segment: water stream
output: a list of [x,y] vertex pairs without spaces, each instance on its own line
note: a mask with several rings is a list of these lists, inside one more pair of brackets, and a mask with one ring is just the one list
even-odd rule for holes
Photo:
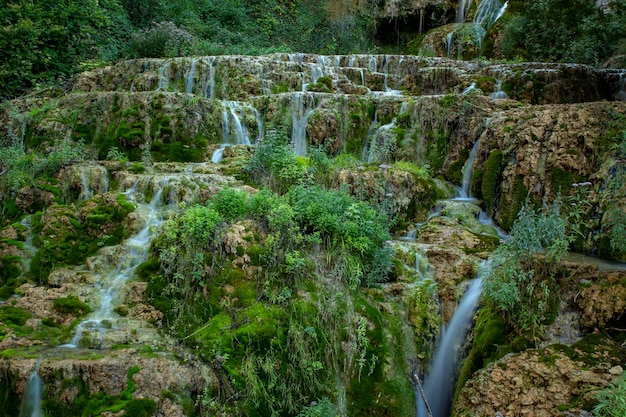
[[[124,286],[134,275],[136,268],[148,258],[148,253],[151,242],[156,236],[163,221],[161,216],[162,196],[164,188],[167,184],[167,179],[156,183],[157,189],[150,203],[138,203],[136,212],[140,214],[145,223],[142,229],[123,243],[126,252],[121,258],[116,268],[109,273],[101,274],[98,280],[99,292],[99,305],[92,314],[91,314],[77,326],[75,334],[69,344],[62,345],[62,347],[75,348],[81,345],[81,341],[86,333],[90,333],[90,337],[97,341],[102,340],[103,334],[112,327],[117,315],[114,311],[116,302],[118,302],[120,293]],[[126,192],[129,200],[136,201],[138,192],[136,184]],[[94,344],[92,339],[90,345]]]
[[43,413],[41,408],[42,402],[43,383],[39,375],[40,360],[38,360],[33,371],[30,376],[24,388],[25,395],[23,395],[20,410],[20,417],[42,417]]
[[[479,273],[476,279],[472,280],[468,289],[461,300],[442,336],[424,383],[424,392],[433,417],[448,417],[450,413],[451,401],[456,379],[456,369],[462,353],[462,348],[471,325],[475,308],[478,302],[482,289],[481,272],[479,267]],[[417,407],[416,413],[418,417],[427,417],[426,408],[421,396],[417,394]]]

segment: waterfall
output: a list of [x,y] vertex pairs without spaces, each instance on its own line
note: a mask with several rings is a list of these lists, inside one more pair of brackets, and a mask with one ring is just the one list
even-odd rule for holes
[[[92,166],[87,165],[79,167],[79,172],[81,184],[81,191],[78,198],[78,201],[83,201],[93,197],[95,190],[99,193],[104,193],[108,192],[109,183],[108,178],[108,171],[104,166],[98,165]],[[92,174],[98,173],[96,179],[98,180],[94,185],[92,182]]]
[[[449,417],[452,396],[456,378],[456,369],[460,359],[461,350],[473,319],[474,310],[478,302],[482,290],[481,273],[481,267],[477,278],[471,281],[470,285],[460,302],[442,336],[424,383],[424,392],[433,417]],[[417,395],[417,417],[427,417],[425,405],[420,395]]]
[[167,72],[170,66],[170,61],[166,60],[163,65],[159,68],[158,75],[158,84],[157,91],[167,91],[169,83],[169,75]]
[[190,69],[186,77],[185,85],[185,89],[186,93],[191,94],[193,93],[194,79],[195,71],[198,59],[197,58],[193,58],[192,60]]
[[460,0],[458,4],[456,19],[456,23],[463,23],[465,20],[468,11],[471,5],[472,0]]
[[202,81],[203,89],[203,97],[213,99],[215,98],[215,69],[214,65],[215,61],[215,57],[209,57],[209,70],[208,75],[203,70],[203,77]]
[[622,70],[619,74],[619,90],[617,94],[616,95],[616,99],[620,101],[626,101],[626,71]]
[[502,90],[502,81],[500,78],[497,82],[496,91],[490,94],[490,98],[495,99],[508,99],[508,95],[503,91]]
[[472,91],[476,89],[475,83],[473,81],[469,86],[462,91],[462,95],[467,95]]
[[474,23],[482,27],[485,31],[489,29],[502,16],[506,9],[508,5],[508,1],[502,3],[498,0],[482,0],[479,4],[476,13],[474,17]]
[[28,272],[30,269],[30,264],[32,259],[35,255],[38,249],[33,245],[32,226],[32,217],[34,216],[29,214],[24,217],[20,223],[23,227],[24,225],[27,229],[27,233],[26,238],[24,244],[24,256],[21,257],[21,260],[24,272]]
[[462,174],[463,174],[461,187],[458,191],[457,200],[473,200],[470,193],[472,175],[473,173],[473,166],[476,156],[479,145],[479,139],[474,144],[470,152],[470,154],[462,169]]
[[295,93],[291,104],[292,118],[292,131],[291,140],[294,144],[296,155],[302,156],[306,156],[307,150],[306,130],[308,119],[315,109],[315,100],[313,95],[308,93]]
[[257,122],[259,133],[261,136],[263,123],[258,110],[250,106],[244,106],[240,103],[233,101],[224,101],[222,111],[222,134],[223,132],[222,145],[213,154],[211,158],[211,162],[220,163],[225,147],[231,145],[250,145],[251,141],[249,132],[247,128],[246,123],[244,108],[250,108],[254,114]]
[[145,225],[139,232],[123,243],[127,250],[115,270],[107,274],[100,274],[100,305],[89,317],[78,324],[75,334],[70,343],[60,347],[74,348],[79,346],[85,331],[94,331],[99,335],[111,327],[110,321],[115,319],[114,308],[114,303],[118,297],[123,287],[133,276],[137,267],[148,258],[149,247],[163,221],[159,211],[161,204],[163,190],[169,180],[165,179],[157,184],[157,189],[150,203],[138,205],[137,212],[145,215]]
[[451,53],[453,45],[453,39],[454,31],[452,31],[448,33],[446,37],[446,57],[451,58],[452,58]]
[[42,402],[43,383],[39,375],[39,370],[40,360],[38,360],[35,367],[28,380],[24,389],[25,395],[22,396],[22,401],[20,409],[20,417],[42,417],[43,415],[41,408]]

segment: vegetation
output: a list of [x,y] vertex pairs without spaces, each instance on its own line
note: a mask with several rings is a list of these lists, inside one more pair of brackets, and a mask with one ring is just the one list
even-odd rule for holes
[[518,333],[534,339],[539,333],[540,327],[550,321],[559,302],[558,279],[558,271],[559,263],[567,253],[571,237],[566,234],[567,222],[561,215],[561,202],[558,198],[550,204],[545,203],[540,210],[534,209],[527,200],[515,221],[508,241],[498,247],[490,256],[491,265],[484,279],[484,296],[504,317],[505,323],[516,329]]
[[598,7],[596,2],[589,0],[564,1],[560,0],[538,0],[531,3],[519,0],[510,2],[509,11],[514,14],[505,25],[500,48],[506,58],[548,62],[560,61],[584,63],[594,65],[600,65],[613,56],[624,52],[624,45],[622,41],[626,36],[626,0],[616,0],[605,6]]

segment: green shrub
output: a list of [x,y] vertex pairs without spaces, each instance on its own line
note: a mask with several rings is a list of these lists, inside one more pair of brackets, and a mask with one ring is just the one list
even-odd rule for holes
[[302,165],[298,159],[289,143],[289,139],[284,131],[272,130],[268,130],[263,140],[257,147],[254,153],[245,167],[244,170],[252,181],[262,186],[265,186],[279,193],[285,193],[290,187],[304,182],[306,178],[306,170]]
[[483,281],[485,297],[498,311],[502,312],[507,324],[513,327],[521,334],[529,332],[534,336],[539,327],[549,321],[554,308],[558,302],[559,293],[556,280],[559,262],[566,255],[571,237],[566,235],[567,221],[560,215],[560,197],[551,204],[544,203],[542,210],[534,210],[527,200],[519,213],[507,242],[498,247],[489,257],[490,264]]
[[248,194],[244,191],[232,188],[223,188],[212,198],[211,203],[215,210],[226,219],[231,220],[240,218],[246,214],[248,210]]
[[166,21],[157,23],[153,22],[150,28],[141,30],[132,34],[129,46],[130,55],[135,58],[152,58],[165,57],[186,56],[191,54],[194,43],[194,36],[186,30],[177,26],[176,24],[170,21]]

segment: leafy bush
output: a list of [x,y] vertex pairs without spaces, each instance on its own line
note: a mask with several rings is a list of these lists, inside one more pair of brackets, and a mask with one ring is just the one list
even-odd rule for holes
[[244,191],[232,188],[224,188],[215,195],[211,201],[211,203],[216,210],[225,218],[231,220],[239,218],[245,215],[248,211],[248,195]]
[[194,36],[186,30],[179,27],[171,21],[153,23],[151,27],[132,34],[129,46],[129,52],[132,57],[137,58],[148,58],[165,57],[186,56],[191,54],[194,43]]
[[550,205],[545,202],[541,210],[533,209],[527,200],[514,223],[509,240],[496,249],[489,257],[490,265],[483,281],[485,298],[499,311],[503,314],[506,321],[520,333],[533,332],[547,321],[558,300],[556,276],[559,262],[566,255],[571,238],[566,235],[567,223],[560,215],[560,197]]
[[619,52],[620,42],[626,35],[626,0],[614,0],[605,8],[596,6],[595,2],[587,0],[576,0],[565,2],[561,0],[539,0],[531,2],[518,1],[511,2],[510,10],[517,13],[506,23],[500,48],[505,57],[510,58],[521,57],[526,60],[578,62],[597,65],[613,55]]
[[327,250],[337,258],[333,260],[353,289],[363,281],[369,284],[385,281],[391,268],[391,249],[385,242],[390,238],[388,226],[389,222],[385,215],[363,202],[358,201],[343,191],[325,190],[318,187],[309,187],[299,186],[291,189],[287,195],[297,220],[305,233],[319,235]]
[[272,130],[268,130],[263,140],[257,147],[244,169],[251,180],[262,186],[265,186],[279,193],[284,193],[292,186],[303,183],[306,178],[306,170],[301,164],[289,143],[289,139],[284,131]]

